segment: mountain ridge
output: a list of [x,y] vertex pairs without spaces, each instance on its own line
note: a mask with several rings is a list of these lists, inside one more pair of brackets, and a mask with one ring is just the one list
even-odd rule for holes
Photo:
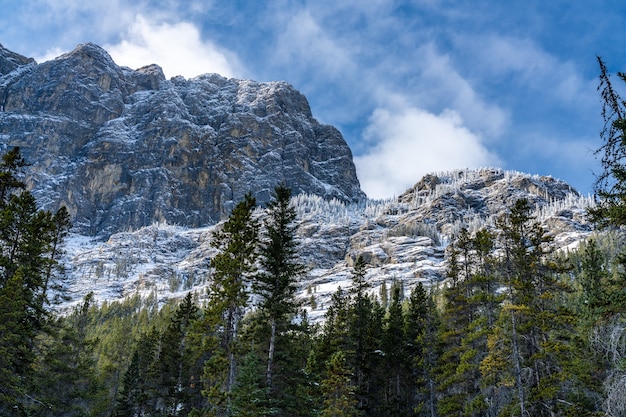
[[[559,250],[568,250],[575,247],[592,233],[593,227],[586,219],[586,208],[593,204],[593,199],[581,195],[563,182],[552,178],[496,169],[463,170],[427,175],[422,180],[428,182],[437,179],[432,189],[425,189],[419,182],[400,197],[381,201],[370,200],[350,203],[303,194],[294,197],[292,201],[297,212],[297,233],[300,259],[307,267],[307,273],[300,279],[298,296],[309,311],[309,316],[314,320],[322,319],[331,296],[337,287],[350,288],[352,267],[357,257],[362,255],[367,265],[367,278],[372,293],[377,294],[382,286],[397,281],[408,291],[420,281],[427,286],[441,285],[445,278],[446,248],[464,226],[472,233],[481,228],[494,228],[495,219],[504,214],[517,198],[527,198],[535,208],[535,216],[554,240],[553,245]],[[164,302],[171,298],[179,298],[189,291],[195,291],[202,300],[212,273],[209,263],[216,250],[210,245],[212,233],[220,224],[201,228],[190,228],[156,223],[138,230],[114,234],[106,241],[92,240],[75,235],[65,259],[68,271],[65,287],[74,302],[93,290],[98,301],[122,299],[137,294]],[[476,210],[469,205],[459,210],[459,202],[465,194],[472,194],[472,201],[482,201],[483,210]],[[477,188],[476,183],[481,181],[487,185]],[[421,193],[420,198],[410,195],[416,192]]]
[[374,292],[395,280],[409,289],[418,282],[437,286],[445,278],[445,249],[464,226],[472,233],[482,227],[492,228],[495,220],[518,198],[528,199],[559,250],[575,246],[593,231],[584,211],[594,202],[558,179],[493,168],[432,173],[423,177],[401,195],[384,201],[368,200],[360,188],[350,150],[337,128],[317,123],[304,96],[287,83],[229,79],[209,73],[188,80],[180,76],[167,79],[156,63],[135,70],[117,65],[103,48],[89,43],[42,64],[0,47],[0,148],[19,146],[31,165],[27,182],[43,208],[53,210],[61,204],[68,206],[74,225],[64,260],[67,273],[58,279],[69,299],[61,306],[71,306],[93,290],[97,301],[122,299],[136,294],[164,301],[195,290],[201,298],[211,277],[210,260],[216,251],[210,244],[212,234],[246,192],[252,192],[261,205],[268,200],[275,185],[283,183],[292,189],[298,217],[299,256],[309,269],[300,282],[300,294],[314,320],[322,318],[330,296],[338,286],[349,286],[353,262],[362,255],[368,266],[367,278]]
[[164,222],[196,227],[214,223],[224,218],[232,207],[247,192],[252,192],[260,203],[268,202],[272,188],[283,182],[297,193],[311,193],[348,202],[366,198],[360,188],[350,150],[339,131],[314,119],[306,98],[286,82],[260,82],[224,78],[216,74],[206,74],[188,80],[179,76],[166,80],[159,66],[149,65],[136,70],[118,66],[102,47],[87,42],[51,61],[39,64],[4,49],[0,50],[0,68],[6,68],[0,76],[0,95],[3,99],[0,114],[0,145],[5,149],[19,145],[31,166],[28,184],[44,208],[52,210],[67,205],[77,232],[105,236],[119,231]]

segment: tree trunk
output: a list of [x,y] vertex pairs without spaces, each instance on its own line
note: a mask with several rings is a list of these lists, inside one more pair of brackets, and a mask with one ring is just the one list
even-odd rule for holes
[[240,311],[239,307],[235,307],[233,311],[232,319],[233,318],[231,325],[232,326],[231,335],[231,339],[229,343],[228,349],[229,353],[229,372],[227,386],[227,391],[228,393],[232,392],[233,387],[235,383],[236,371],[235,344],[237,336],[238,329],[238,325],[240,320]]
[[273,366],[275,346],[276,332],[276,319],[271,317],[271,331],[269,348],[268,353],[268,359],[266,379],[267,385],[271,393],[272,390]]
[[526,415],[524,397],[524,388],[522,384],[522,374],[520,356],[517,335],[517,330],[516,325],[515,314],[514,310],[511,310],[512,338],[513,358],[514,362],[516,382],[518,386],[518,395],[520,406],[520,415],[523,417]]

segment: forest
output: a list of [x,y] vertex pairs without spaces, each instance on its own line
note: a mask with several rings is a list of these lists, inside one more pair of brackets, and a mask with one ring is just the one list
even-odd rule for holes
[[555,251],[527,199],[516,200],[494,225],[472,233],[463,228],[447,249],[447,279],[438,285],[405,289],[400,281],[375,294],[365,278],[368,266],[360,256],[353,266],[350,287],[337,289],[322,323],[312,323],[295,294],[306,269],[299,259],[291,191],[283,185],[275,188],[273,198],[259,218],[255,199],[250,194],[237,204],[211,241],[218,254],[209,261],[213,274],[205,302],[193,291],[181,300],[161,306],[155,298],[130,297],[122,301],[96,303],[90,294],[68,315],[53,312],[55,277],[63,272],[59,259],[71,223],[64,207],[54,214],[40,209],[22,179],[27,166],[17,147],[4,153],[0,166],[0,416],[188,416],[192,417],[269,416],[337,417],[348,416],[626,416],[626,258],[623,227],[626,222],[626,105],[615,91],[601,59],[600,87],[605,125],[598,154],[604,171],[596,180],[596,204],[588,213],[599,228],[591,238],[570,252]]

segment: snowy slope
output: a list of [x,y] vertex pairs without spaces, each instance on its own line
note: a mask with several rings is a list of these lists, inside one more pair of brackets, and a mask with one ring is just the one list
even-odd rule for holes
[[[540,177],[494,169],[458,171],[427,176],[399,198],[387,201],[365,201],[354,205],[305,194],[294,197],[293,201],[298,213],[298,234],[302,261],[308,266],[308,272],[301,278],[299,294],[314,320],[322,317],[328,305],[330,296],[338,286],[349,287],[353,262],[358,255],[363,255],[369,266],[367,276],[373,292],[378,292],[382,284],[390,285],[393,280],[400,281],[408,291],[418,282],[434,286],[443,279],[445,264],[445,247],[464,226],[471,231],[490,226],[517,198],[526,198],[537,206],[536,216],[555,238],[554,243],[558,248],[571,248],[587,237],[592,230],[585,218],[585,210],[593,201],[588,197],[580,196],[566,184],[550,177]],[[161,301],[181,297],[189,290],[195,291],[202,297],[211,278],[209,262],[215,251],[210,245],[213,227],[188,228],[162,224],[154,224],[136,231],[113,234],[106,242],[74,234],[70,237],[65,258],[67,273],[63,283],[71,299],[65,306],[73,304],[93,290],[97,300],[114,300],[138,294],[145,296],[152,294]],[[315,298],[315,310],[309,303]]]

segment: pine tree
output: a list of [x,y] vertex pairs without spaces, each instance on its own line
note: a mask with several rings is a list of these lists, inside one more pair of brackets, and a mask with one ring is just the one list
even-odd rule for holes
[[264,386],[264,381],[261,362],[255,352],[248,352],[241,360],[238,374],[232,392],[232,416],[237,417],[261,417],[267,414],[268,411],[265,405],[267,402],[267,392]]
[[296,212],[290,201],[292,192],[286,187],[281,185],[274,190],[273,199],[268,205],[268,213],[265,223],[264,235],[261,241],[260,256],[259,260],[261,268],[253,287],[261,300],[260,308],[268,318],[270,329],[267,360],[266,382],[270,395],[274,394],[275,360],[277,340],[277,336],[288,327],[293,316],[297,313],[299,304],[296,299],[297,283],[298,278],[304,271],[304,266],[300,264],[297,256],[296,227],[294,222],[296,218]]
[[465,279],[469,267],[465,264],[470,261],[465,246],[469,245],[468,241],[464,239],[449,247],[447,269],[446,273],[449,283],[443,292],[445,302],[441,316],[441,326],[437,336],[446,347],[439,358],[438,375],[438,390],[441,398],[438,402],[438,413],[443,416],[461,415],[470,393],[469,386],[472,382],[465,379],[459,371],[462,356],[465,352],[462,346],[463,339],[472,322],[473,314],[469,299],[469,282]]
[[[8,356],[0,362],[0,376],[6,376],[6,382],[0,390],[0,414],[14,412],[15,407],[22,408],[27,404],[39,401],[28,392],[27,382],[32,380],[32,366],[38,341],[37,337],[45,328],[49,322],[48,301],[47,296],[50,267],[56,264],[58,253],[56,249],[61,242],[64,233],[63,229],[70,226],[68,222],[55,222],[55,217],[50,212],[38,209],[36,201],[32,194],[25,189],[25,185],[20,179],[25,163],[18,148],[14,148],[3,155],[0,165],[0,300],[4,301],[0,313],[0,322],[4,323],[0,335],[0,352],[7,352]],[[56,218],[66,218],[63,211],[58,211]],[[10,324],[5,321],[10,319],[15,324]]]
[[438,350],[437,330],[440,325],[436,308],[432,296],[428,294],[420,281],[411,292],[407,312],[405,316],[404,333],[405,342],[407,346],[407,360],[412,361],[410,368],[412,372],[410,376],[414,385],[414,397],[412,401],[412,407],[415,415],[436,417],[436,375],[437,359],[440,354]]
[[[600,57],[596,57],[600,67],[600,83],[598,87],[603,102],[602,113],[604,124],[601,134],[602,144],[594,153],[600,157],[602,172],[597,176],[594,189],[597,205],[589,210],[593,220],[603,226],[612,225],[626,225],[626,103],[619,95],[613,86],[605,64]],[[626,83],[626,73],[617,73],[618,77]]]
[[192,322],[198,318],[198,309],[192,300],[192,294],[188,293],[170,319],[168,325],[160,337],[159,349],[155,356],[153,376],[155,376],[154,386],[158,397],[158,408],[163,415],[173,416],[186,415],[190,410],[189,402],[196,390],[190,388],[191,373],[194,365],[188,339],[188,335]]
[[34,371],[32,379],[31,395],[39,400],[30,406],[29,413],[40,416],[53,416],[61,414],[68,417],[88,415],[94,403],[94,394],[98,388],[97,381],[93,376],[95,371],[95,363],[94,352],[95,342],[88,337],[87,330],[89,322],[89,311],[93,302],[93,294],[89,294],[81,305],[77,306],[70,316],[57,318],[52,325],[47,335],[40,335],[42,342],[38,348],[38,356],[35,360]]
[[370,286],[365,277],[367,272],[365,260],[362,256],[358,256],[353,269],[352,278],[351,299],[348,307],[347,316],[348,321],[347,326],[349,343],[346,347],[348,364],[353,370],[355,382],[355,394],[358,401],[359,409],[363,409],[367,402],[368,385],[372,377],[371,363],[373,352],[380,347],[372,345],[371,337],[368,337],[368,331],[372,317],[373,304],[367,293]]
[[[499,364],[513,370],[515,392],[513,403],[508,412],[528,413],[539,416],[550,416],[555,413],[566,412],[572,403],[564,399],[567,395],[566,381],[574,377],[568,370],[567,364],[571,357],[573,316],[562,301],[568,289],[558,278],[562,270],[555,258],[550,257],[549,239],[540,225],[531,215],[531,207],[527,200],[521,199],[516,202],[508,215],[497,221],[501,232],[501,242],[504,252],[500,269],[503,273],[502,281],[507,295],[500,324],[494,333],[506,328],[507,342],[492,337],[490,344],[495,349],[485,360],[492,368],[504,358],[503,352],[509,351],[510,361]],[[506,327],[503,320],[508,320]]]
[[405,333],[405,322],[403,312],[400,286],[394,285],[392,291],[392,295],[385,322],[382,347],[387,375],[385,386],[385,411],[387,415],[401,416],[411,414],[413,406],[412,401],[414,384],[411,371],[413,364],[413,359],[407,352]]
[[345,363],[345,354],[340,351],[332,355],[328,363],[326,377],[322,382],[322,390],[324,398],[323,407],[318,417],[356,417],[361,415],[357,407],[357,402],[354,396],[354,389],[351,385],[351,377]]
[[[236,377],[237,369],[236,356],[239,328],[243,315],[244,308],[248,305],[251,280],[256,271],[255,266],[259,226],[258,221],[253,217],[256,201],[249,192],[235,207],[222,229],[215,232],[211,244],[220,251],[211,261],[211,265],[214,269],[213,280],[209,288],[209,301],[204,320],[211,337],[215,339],[211,344],[212,355],[208,360],[205,374],[210,386],[208,390],[214,403],[223,403],[227,413],[229,399]],[[217,400],[216,396],[224,397]]]

